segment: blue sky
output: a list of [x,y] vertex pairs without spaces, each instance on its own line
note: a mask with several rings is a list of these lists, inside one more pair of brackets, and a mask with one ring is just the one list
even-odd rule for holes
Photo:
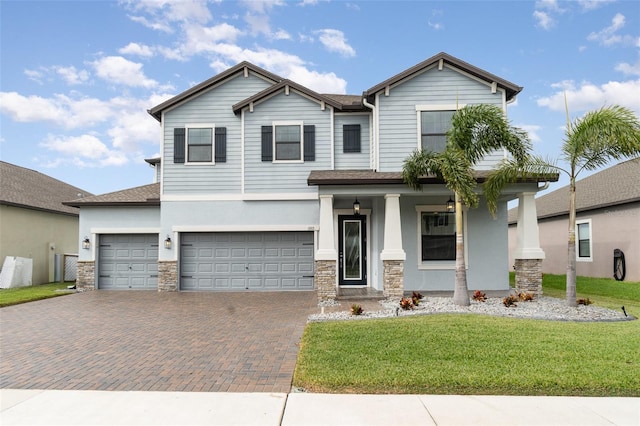
[[357,94],[437,53],[443,51],[525,88],[508,110],[509,120],[528,131],[538,153],[557,158],[565,126],[564,92],[573,118],[606,105],[621,104],[640,114],[640,2],[636,1],[335,1],[314,0],[224,1],[0,1],[0,159],[36,170],[96,194],[152,183],[153,173],[143,159],[159,156],[160,126],[146,111],[171,97],[241,61],[246,60],[322,93]]

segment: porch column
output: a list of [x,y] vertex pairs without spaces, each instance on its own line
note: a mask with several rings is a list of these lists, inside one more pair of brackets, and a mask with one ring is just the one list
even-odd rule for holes
[[517,229],[517,242],[515,252],[514,251],[516,282],[516,290],[519,292],[531,292],[541,296],[542,292],[542,273],[541,266],[546,253],[540,248],[539,236],[539,232],[535,199],[536,192],[526,192],[519,194],[519,199]]
[[337,260],[338,256],[335,243],[334,232],[333,195],[319,195],[320,204],[318,240],[318,249],[315,255],[315,267],[314,278],[318,300],[320,302],[330,300],[335,300],[337,296],[336,281]]
[[399,194],[385,194],[384,246],[380,256],[383,263],[383,293],[386,298],[402,298],[404,290],[403,282],[404,276],[404,262],[406,258],[406,254],[402,246],[401,219],[400,213]]

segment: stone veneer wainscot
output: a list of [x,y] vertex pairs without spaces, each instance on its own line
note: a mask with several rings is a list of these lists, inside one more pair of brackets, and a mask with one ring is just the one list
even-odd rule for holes
[[177,261],[158,261],[158,291],[163,292],[173,292],[178,291],[178,268]]

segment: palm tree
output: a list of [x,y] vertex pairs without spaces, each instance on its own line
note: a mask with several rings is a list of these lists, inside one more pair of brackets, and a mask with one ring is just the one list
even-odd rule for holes
[[500,149],[506,149],[513,157],[516,163],[524,161],[529,155],[530,143],[526,132],[510,125],[501,109],[494,105],[481,104],[466,106],[455,112],[452,118],[451,128],[447,133],[447,144],[445,150],[440,153],[424,150],[417,150],[404,161],[402,174],[404,182],[416,190],[422,190],[420,178],[426,175],[434,175],[443,180],[446,186],[455,193],[456,235],[456,262],[455,283],[453,300],[456,305],[470,305],[468,291],[464,253],[464,239],[462,225],[462,204],[472,207],[477,207],[479,200],[477,190],[477,182],[474,176],[474,168],[486,155]]
[[483,189],[491,211],[495,212],[497,206],[496,202],[502,188],[519,177],[551,173],[565,173],[569,178],[568,261],[566,279],[566,302],[568,306],[577,306],[576,293],[576,242],[575,238],[576,218],[576,181],[581,171],[592,171],[605,166],[612,161],[640,156],[640,122],[635,114],[630,110],[621,106],[615,105],[589,112],[582,117],[571,122],[567,111],[567,124],[564,142],[561,149],[561,159],[568,164],[568,168],[559,167],[557,162],[544,159],[540,157],[530,157],[526,162],[505,161],[486,181]]

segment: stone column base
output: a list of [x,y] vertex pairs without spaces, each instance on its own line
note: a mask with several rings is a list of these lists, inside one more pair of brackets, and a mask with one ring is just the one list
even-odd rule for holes
[[335,300],[337,298],[336,279],[336,273],[337,261],[333,260],[315,260],[315,266],[314,279],[318,300],[319,302],[331,300]]
[[543,294],[542,286],[542,270],[541,268],[543,259],[515,259],[515,276],[516,292],[527,292],[534,293],[537,297]]
[[96,288],[95,283],[95,261],[77,261],[77,269],[76,290],[81,292],[86,291],[94,290]]
[[403,283],[404,279],[404,260],[383,260],[383,295],[389,299],[402,298],[404,293],[404,287]]
[[158,261],[158,292],[174,292],[178,291],[178,268],[177,261]]

